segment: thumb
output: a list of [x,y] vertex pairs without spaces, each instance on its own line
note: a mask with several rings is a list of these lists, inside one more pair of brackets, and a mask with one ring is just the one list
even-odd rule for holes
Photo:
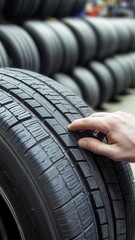
[[99,155],[109,156],[110,154],[110,150],[112,150],[110,145],[102,142],[95,138],[87,137],[86,138],[82,138],[78,141],[78,145],[82,148],[92,152]]

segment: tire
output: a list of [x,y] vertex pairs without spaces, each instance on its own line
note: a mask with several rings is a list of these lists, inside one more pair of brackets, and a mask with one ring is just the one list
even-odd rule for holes
[[65,1],[67,0],[61,0],[57,9],[56,14],[57,17],[65,17],[73,15],[72,14],[75,3],[75,0],[71,0]]
[[62,85],[66,88],[70,90],[72,92],[78,96],[83,99],[82,92],[80,88],[73,78],[70,76],[66,74],[61,73],[57,73],[53,75],[53,79]]
[[99,86],[97,80],[93,74],[87,69],[83,67],[80,66],[75,68],[74,69],[72,72],[72,76],[82,90],[83,98],[86,103],[90,106],[94,108],[95,108],[99,105],[100,99],[100,91]]
[[50,0],[42,0],[42,1],[40,0],[39,8],[38,9],[36,15],[37,17],[44,18],[48,16],[55,16],[56,14],[56,12],[58,8],[61,1],[62,0],[54,0],[56,1]]
[[93,30],[96,38],[97,44],[96,58],[99,59],[103,59],[107,57],[107,56],[111,56],[114,52],[116,52],[117,47],[118,43],[118,38],[115,29],[111,25],[110,21],[103,18],[86,17],[85,20]]
[[75,36],[78,43],[79,49],[79,56],[78,63],[81,65],[83,65],[87,63],[92,59],[95,57],[96,51],[97,50],[96,39],[93,30],[89,26],[87,23],[88,22],[83,21],[83,19],[66,18],[62,19],[62,20],[73,32]]
[[61,21],[57,21],[53,20],[54,21],[46,21],[45,24],[47,25],[54,31],[55,35],[57,35],[62,48],[62,64],[60,69],[59,72],[69,72],[74,68],[78,61],[79,55],[79,50],[78,43],[74,35],[70,29],[63,23]]
[[135,62],[135,52],[130,52],[132,53],[129,53],[127,57],[128,57],[128,61],[130,62],[130,66],[132,74],[132,79],[130,87],[131,87],[135,88],[135,70],[134,66]]
[[85,5],[86,7],[87,0],[76,0],[72,13],[73,16],[74,14],[74,16],[80,13],[80,12],[85,10]]
[[41,63],[40,72],[48,76],[50,76],[54,74],[55,73],[60,71],[63,60],[63,56],[62,47],[58,37],[52,29],[44,22],[36,20],[34,21],[30,20],[32,21],[28,21],[24,22],[23,26],[28,32],[31,36],[35,42],[39,52],[40,56]]
[[123,93],[126,89],[126,77],[124,71],[122,67],[118,62],[118,61],[115,60],[115,58],[108,58],[104,60],[104,63],[112,75],[114,84],[114,90],[112,99],[113,98],[114,98],[119,94]]
[[38,74],[27,71],[16,69],[0,69],[0,120],[0,208],[1,218],[0,218],[2,234],[10,235],[11,239],[25,239],[34,240],[38,239],[57,240],[67,240],[71,239],[76,240],[101,240],[106,239],[113,240],[134,239],[135,231],[133,227],[135,224],[135,205],[134,182],[129,163],[116,163],[104,157],[97,156],[89,152],[78,148],[76,141],[81,137],[91,133],[72,133],[67,131],[67,126],[73,119],[87,116],[93,112],[81,99],[73,95],[63,87],[59,85],[54,81]]
[[113,78],[110,72],[106,66],[102,63],[97,61],[91,61],[88,66],[89,70],[93,73],[96,78],[99,85],[100,91],[100,99],[99,101],[101,105],[104,102],[108,101],[112,98],[114,90],[114,85]]
[[5,5],[6,0],[5,2],[5,0],[1,0],[0,3],[0,14],[2,12]]
[[9,58],[5,49],[2,43],[0,41],[0,67],[10,67]]
[[132,39],[131,37],[130,30],[126,25],[126,24],[123,20],[115,18],[113,19],[112,17],[111,22],[112,26],[114,27],[117,33],[119,40],[118,46],[117,53],[125,53],[129,51]]
[[22,45],[24,48],[25,53],[27,61],[28,61],[28,65],[27,69],[30,70],[37,72],[39,72],[40,68],[40,58],[38,50],[36,45],[30,35],[23,29],[20,27],[19,29],[17,26],[13,25],[12,28],[12,33],[15,33],[15,35],[18,35],[18,41],[20,37],[21,41],[22,41]]
[[129,19],[127,18],[124,20],[123,18],[124,22],[124,23],[127,27],[128,28],[131,39],[131,42],[129,48],[130,51],[134,51],[135,49],[135,40],[134,42],[135,37],[135,33],[134,29],[135,27],[135,23],[133,19]]
[[38,51],[36,46],[33,40],[29,34],[23,29],[20,27],[13,24],[5,24],[7,25],[2,24],[1,26],[0,24],[0,40],[3,44],[9,56],[11,62],[11,66],[13,67],[17,67],[34,71],[39,72],[40,66],[40,60]]
[[118,60],[118,62],[121,66],[123,69],[123,71],[125,75],[125,89],[131,86],[132,78],[133,77],[132,74],[132,69],[130,67],[130,62],[128,61],[127,54],[123,55],[125,54],[120,54],[122,55],[116,55],[115,58],[117,63]]
[[15,0],[6,0],[5,7],[3,13],[4,11],[4,17],[5,15],[6,19],[16,20],[27,19],[33,16],[34,16],[37,11],[39,6],[40,0],[26,0],[28,1],[22,0],[18,0],[17,4]]

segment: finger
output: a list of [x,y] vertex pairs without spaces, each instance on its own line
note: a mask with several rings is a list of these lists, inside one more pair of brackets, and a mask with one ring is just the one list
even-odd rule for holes
[[100,117],[96,118],[97,117],[86,117],[88,118],[77,119],[79,120],[74,120],[68,127],[68,129],[72,131],[83,130],[97,130],[105,134],[107,134],[109,130],[109,129],[106,122],[105,123],[104,118]]
[[89,117],[104,117],[110,114],[111,113],[105,112],[96,112],[90,115],[92,116]]
[[122,119],[124,117],[128,119],[129,119],[134,116],[130,113],[121,111],[118,111],[114,113],[116,114],[116,115],[120,117],[121,115]]
[[92,152],[99,155],[103,155],[109,157],[111,156],[112,149],[111,145],[107,144],[102,142],[97,139],[88,137],[89,138],[82,138],[78,141],[78,145],[82,148]]

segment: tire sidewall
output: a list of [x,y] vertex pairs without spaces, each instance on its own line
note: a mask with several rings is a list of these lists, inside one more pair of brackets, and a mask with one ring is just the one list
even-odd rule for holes
[[[0,152],[0,188],[4,193],[10,204],[15,212],[18,223],[17,223],[24,235],[26,239],[47,239],[51,240],[62,239],[58,235],[57,231],[55,227],[55,223],[53,226],[53,220],[52,213],[47,205],[46,199],[43,199],[41,193],[34,177],[28,168],[25,164],[23,159],[17,153],[6,139],[0,134],[0,147],[1,145]],[[32,226],[36,226],[35,230]]]

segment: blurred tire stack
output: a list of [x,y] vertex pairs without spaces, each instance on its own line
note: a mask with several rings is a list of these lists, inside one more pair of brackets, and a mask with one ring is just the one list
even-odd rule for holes
[[0,239],[34,240],[135,240],[135,234],[135,206],[135,185],[133,175],[129,164],[114,162],[110,159],[92,153],[79,148],[77,144],[78,139],[85,136],[97,137],[96,131],[81,131],[72,133],[67,130],[67,125],[76,118],[86,117],[92,114],[94,109],[101,107],[104,102],[115,99],[117,95],[125,92],[128,87],[135,87],[135,22],[131,19],[110,19],[87,17],[79,18],[80,12],[84,12],[86,0],[1,0],[0,5],[1,18],[0,31]]
[[[94,108],[101,107],[103,103],[115,98],[117,95],[125,92],[127,88],[134,87],[135,71],[134,72],[135,56],[135,35],[134,31],[135,23],[133,19],[110,19],[90,17],[77,18],[73,17],[67,17],[73,15],[83,9],[85,5],[85,1],[69,1],[67,6],[63,0],[56,1],[52,7],[52,1],[40,1],[38,0],[33,3],[33,1],[23,3],[21,0],[17,5],[14,1],[5,1],[5,8],[4,1],[1,5],[1,12],[3,8],[3,16],[8,20],[1,23],[0,28],[1,54],[0,67],[6,66],[31,70],[56,79],[54,74],[57,74],[57,81],[59,81],[58,76],[60,77],[60,82],[72,91],[72,84],[67,85],[67,78],[71,78],[80,90],[83,100],[89,105]],[[85,91],[86,87],[82,75],[89,72],[89,85],[87,82],[87,91]],[[61,18],[59,19],[45,19],[46,16],[53,16]],[[75,74],[76,68],[80,76],[76,78]],[[60,74],[64,74],[62,82]],[[34,20],[28,19],[32,17],[35,18]],[[82,79],[81,84],[78,79]],[[94,85],[92,79],[96,82]]]

